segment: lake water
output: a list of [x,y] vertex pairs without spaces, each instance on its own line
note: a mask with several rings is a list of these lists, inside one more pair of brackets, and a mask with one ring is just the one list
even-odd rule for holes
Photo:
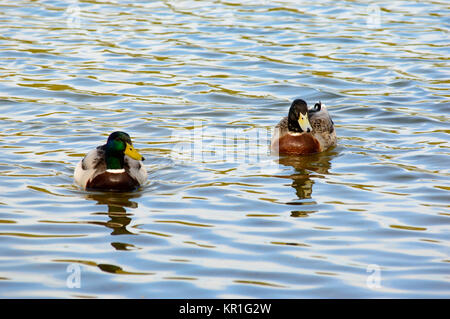
[[[0,1],[0,149],[0,298],[257,298],[448,298],[450,294],[450,140],[449,47],[450,9],[447,1],[169,1],[20,1]],[[149,183],[134,193],[106,193],[81,191],[73,182],[74,165],[91,149],[106,142],[107,135],[118,129],[129,133],[137,149],[145,156]],[[292,99],[304,98],[310,106],[320,100],[327,105],[335,124],[339,145],[323,153],[301,157],[279,157],[267,153],[272,128],[287,112]]]

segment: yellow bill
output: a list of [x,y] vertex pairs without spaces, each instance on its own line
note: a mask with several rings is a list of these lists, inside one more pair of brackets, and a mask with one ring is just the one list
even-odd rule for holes
[[140,161],[144,160],[144,157],[131,145],[127,143],[126,144],[126,148],[124,153],[128,156],[132,158],[133,159]]
[[307,132],[311,132],[312,130],[312,128],[307,115],[303,115],[301,112],[298,121],[299,124],[302,131]]

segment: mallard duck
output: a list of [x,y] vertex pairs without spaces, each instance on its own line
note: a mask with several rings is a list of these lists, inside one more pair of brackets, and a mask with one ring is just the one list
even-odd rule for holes
[[90,151],[77,165],[74,174],[74,179],[77,184],[84,189],[119,191],[128,191],[135,190],[145,182],[147,178],[147,173],[142,162],[144,159],[133,146],[129,135],[124,132],[117,131],[110,134],[106,144],[99,146],[95,149]]
[[308,109],[306,102],[301,99],[295,99],[292,103],[287,117],[284,117],[275,127],[271,143],[271,149],[273,153],[284,154],[303,155],[321,152],[336,144],[336,135],[333,122],[329,114],[325,105],[320,102],[316,103],[312,109]]

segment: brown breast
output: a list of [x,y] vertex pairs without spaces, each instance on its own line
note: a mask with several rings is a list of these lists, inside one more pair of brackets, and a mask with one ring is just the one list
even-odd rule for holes
[[299,155],[310,154],[320,152],[320,144],[317,139],[308,133],[303,133],[299,135],[295,135],[287,134],[283,136],[278,140],[278,144],[274,147],[278,146],[278,152],[281,154],[295,154]]
[[105,190],[114,191],[131,191],[136,189],[139,187],[139,183],[134,179],[127,173],[111,173],[106,171],[103,173],[98,175],[93,179],[89,181],[86,186],[87,189]]

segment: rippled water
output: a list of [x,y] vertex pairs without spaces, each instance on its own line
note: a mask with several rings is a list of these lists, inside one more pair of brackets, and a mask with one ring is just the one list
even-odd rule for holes
[[[0,297],[91,298],[119,297],[132,298],[297,298],[448,297],[450,292],[449,99],[449,5],[444,1],[238,1],[19,1],[1,1],[0,20],[0,149]],[[73,185],[74,165],[92,148],[103,143],[113,130],[127,131],[146,160],[150,181],[139,192],[119,194],[85,192]],[[271,128],[280,120],[294,98],[326,103],[337,127],[338,146],[321,154],[302,157],[278,157],[270,155],[267,148]]]

